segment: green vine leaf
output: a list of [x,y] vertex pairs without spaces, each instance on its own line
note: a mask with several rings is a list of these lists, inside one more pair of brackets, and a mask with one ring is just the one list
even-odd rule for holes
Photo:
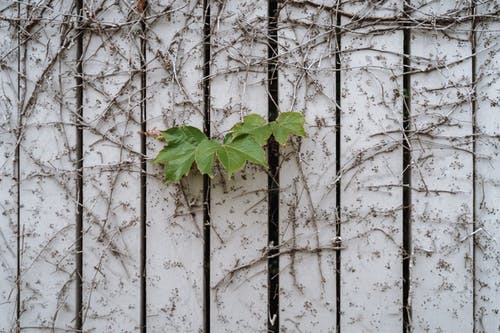
[[231,130],[233,134],[232,137],[233,139],[241,135],[247,134],[252,136],[253,139],[261,146],[265,145],[272,132],[271,126],[267,123],[265,119],[259,115],[255,114],[251,114],[244,117],[242,122],[235,124]]
[[301,113],[287,112],[279,115],[276,121],[267,123],[264,118],[256,114],[251,114],[244,117],[242,122],[236,123],[225,136],[222,143],[210,139],[200,130],[191,126],[174,127],[162,132],[160,136],[154,128],[151,132],[145,132],[145,135],[151,135],[167,143],[165,147],[159,152],[153,162],[165,164],[165,182],[177,182],[184,176],[188,175],[194,162],[201,173],[213,177],[213,167],[217,159],[224,166],[230,178],[234,172],[241,170],[248,161],[267,167],[266,155],[263,148],[272,134],[281,145],[285,145],[290,135],[306,136],[304,128],[305,120]]
[[277,142],[281,144],[281,145],[285,145],[288,140],[289,134],[294,134],[298,136],[305,137],[306,135],[304,128],[305,120],[302,114],[295,112],[284,112],[279,115],[275,122],[271,122],[270,125],[272,129],[272,132]]
[[226,144],[231,142],[233,138],[233,134],[234,133],[230,132],[226,134],[223,140],[223,143]]
[[167,144],[159,153],[154,160],[154,162],[165,164],[165,182],[177,182],[184,176],[188,174],[195,159],[195,152],[197,147],[203,140],[207,140],[205,134],[195,127],[187,126],[181,127],[174,127],[162,132],[163,136],[167,142]]
[[200,143],[196,149],[195,154],[195,158],[197,166],[199,170],[202,174],[208,174],[213,179],[213,165],[215,161],[216,154],[221,147],[221,144],[218,142],[206,139]]
[[217,156],[227,171],[230,179],[233,173],[243,168],[247,161],[250,161],[263,166],[267,167],[266,157],[263,148],[249,135],[243,135],[237,137],[228,143],[221,145],[217,151]]

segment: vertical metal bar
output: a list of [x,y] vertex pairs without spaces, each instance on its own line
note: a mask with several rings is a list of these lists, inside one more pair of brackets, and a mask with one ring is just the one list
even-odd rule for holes
[[[141,278],[140,285],[141,289],[140,294],[140,332],[147,333],[147,295],[146,282],[147,274],[146,270],[147,252],[147,230],[146,226],[147,220],[147,162],[146,158],[147,152],[146,139],[146,135],[141,135],[141,175],[140,179],[141,186],[140,223],[140,266]],[[146,67],[147,47],[146,40],[146,25],[144,17],[147,6],[147,1],[138,1],[138,11],[141,16],[140,23],[141,28],[140,45],[140,50],[141,88],[140,100],[141,120],[141,130],[144,134],[147,130],[146,89],[146,78],[147,80]]]
[[[210,230],[211,226],[210,209],[211,192],[210,191],[211,183],[208,175],[203,175],[203,232],[204,244],[203,253],[204,267],[203,296],[204,322],[204,333],[210,333]],[[203,0],[204,21],[203,32],[204,36],[203,41],[203,50],[204,54],[203,65],[203,89],[204,111],[204,132],[206,136],[210,138],[210,80],[210,69],[211,47],[210,43],[211,25],[210,0]]]
[[[268,244],[270,247],[268,263],[268,332],[279,332],[279,224],[279,146],[272,136],[268,142],[268,157],[269,171],[268,180]],[[268,100],[268,121],[274,121],[278,116],[278,74],[277,70],[278,42],[278,0],[269,0],[268,5],[268,87],[269,91]]]
[[16,245],[17,249],[16,272],[16,332],[20,332],[21,299],[21,237],[20,195],[20,149],[21,127],[21,116],[22,112],[21,97],[21,45],[22,41],[21,36],[21,2],[17,2],[17,17],[18,21],[16,26],[17,42],[17,122],[16,141],[17,143],[15,153],[16,172],[17,208],[17,230]]
[[[410,28],[406,25],[403,31],[403,128],[403,186],[402,190],[403,204],[402,216],[403,222],[402,228],[403,238],[403,257],[402,261],[403,285],[403,333],[411,332],[411,312],[410,293],[411,281],[410,277],[411,245],[412,240],[411,235],[411,145],[410,141],[411,131],[411,124],[410,73],[410,56],[411,50],[410,45],[411,41]],[[407,17],[410,15],[409,1],[405,1],[403,11]]]
[[472,25],[471,37],[471,52],[472,56],[471,60],[472,72],[472,82],[473,86],[471,106],[472,110],[472,149],[473,153],[472,166],[472,200],[473,204],[472,215],[472,228],[473,232],[472,236],[473,246],[472,262],[473,268],[472,270],[473,302],[472,308],[473,312],[473,332],[476,332],[476,293],[476,239],[477,221],[476,200],[477,196],[476,191],[477,190],[476,185],[477,175],[476,170],[477,128],[477,121],[476,117],[477,111],[477,88],[476,55],[477,47],[476,30],[477,20],[476,22],[477,6],[476,0],[472,0],[471,3]]
[[82,289],[83,273],[83,185],[83,128],[82,126],[83,114],[83,36],[84,30],[82,26],[83,20],[83,0],[76,0],[77,22],[76,50],[77,54],[76,82],[76,105],[77,109],[76,130],[76,152],[77,156],[76,163],[76,181],[77,199],[76,222],[76,242],[75,246],[76,254],[76,308],[75,331],[82,331],[83,319],[83,293]]
[[[336,194],[336,209],[335,213],[336,223],[336,246],[341,246],[341,164],[341,59],[340,61],[341,43],[340,28],[341,24],[340,5],[340,0],[338,0],[336,4],[336,19],[335,36],[336,40],[335,61],[335,89],[336,111],[335,118],[336,140],[336,162],[337,183],[335,184]],[[336,256],[336,332],[340,333],[341,325],[341,251],[337,249]]]

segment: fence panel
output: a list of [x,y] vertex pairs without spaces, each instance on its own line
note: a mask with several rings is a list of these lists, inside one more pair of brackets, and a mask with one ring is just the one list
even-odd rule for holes
[[[173,184],[165,185],[163,168],[148,161],[147,168],[147,184],[146,277],[147,327],[154,332],[172,331],[183,332],[200,332],[203,326],[203,240],[202,181],[200,176],[194,176],[179,185]],[[201,1],[176,1],[162,0],[150,3],[145,17],[152,17],[146,20],[147,69],[146,76],[147,86],[146,125],[149,130],[155,128],[159,130],[179,125],[203,126],[203,94],[201,85],[203,61],[203,9]],[[164,144],[152,137],[148,139],[147,154],[152,159]]]
[[[472,188],[473,160],[471,138],[472,133],[471,82],[472,69],[471,65],[470,22],[454,25],[445,32],[432,30],[432,21],[428,21],[412,32],[411,59],[412,72],[410,92],[411,98],[412,197],[412,232],[414,260],[411,272],[413,312],[413,326],[418,331],[471,331],[473,326],[472,308],[473,304],[472,266],[473,262],[472,221],[473,203],[471,199]],[[443,17],[466,16],[469,9],[464,2],[424,3],[412,16],[416,19],[427,20],[437,15]]]
[[54,329],[61,330],[73,328],[76,301],[75,286],[75,217],[76,213],[75,130],[75,116],[74,73],[76,54],[74,43],[75,33],[69,28],[73,12],[72,5],[62,1],[55,1],[51,8],[38,4],[19,4],[20,15],[23,19],[20,44],[21,49],[20,66],[21,86],[20,90],[19,161],[19,236],[20,304],[19,325],[24,332]]
[[2,13],[7,19],[0,21],[0,65],[2,69],[0,73],[0,90],[2,94],[0,101],[0,145],[2,149],[0,156],[0,208],[1,212],[0,217],[0,267],[0,315],[0,332],[7,332],[14,328],[17,315],[17,241],[18,201],[17,149],[18,125],[18,59],[19,53],[17,35],[17,24],[12,24],[9,19],[15,20],[18,14],[17,5],[8,1],[1,1],[0,6]]
[[140,139],[137,133],[140,129],[140,84],[139,78],[140,60],[138,32],[139,25],[126,23],[138,16],[132,4],[126,2],[103,1],[96,3],[88,2],[84,3],[89,26],[85,32],[83,58],[83,196],[84,220],[82,233],[83,241],[83,331],[118,331],[129,332],[137,330],[139,326],[140,302],[140,258],[139,254],[140,234]]
[[280,329],[284,332],[334,332],[336,324],[336,258],[335,243],[336,203],[335,199],[336,145],[335,66],[336,41],[334,31],[336,17],[333,1],[303,3],[289,3],[279,9],[278,36],[279,56],[278,60],[279,102],[279,112],[295,111],[303,113],[309,126],[307,139],[295,140],[281,151],[280,186],[280,251],[285,254],[280,256]]
[[[211,192],[210,221],[211,225],[210,242],[211,314],[211,329],[215,332],[256,331],[265,331],[267,323],[267,267],[263,250],[267,245],[267,174],[259,167],[249,165],[243,170],[235,174],[232,179],[227,179],[226,171],[218,172],[212,182]],[[253,1],[224,2],[214,3],[211,9],[211,20],[210,113],[211,136],[221,139],[231,127],[249,113],[255,113],[267,118],[266,64],[267,48],[265,30],[266,32],[267,1]],[[243,265],[250,265],[242,269]]]
[[499,98],[500,84],[499,76],[500,60],[500,41],[499,34],[500,24],[489,14],[500,9],[500,4],[496,2],[487,2],[478,6],[476,14],[487,17],[477,21],[475,40],[475,78],[477,103],[475,113],[475,154],[476,159],[475,180],[475,226],[474,230],[475,286],[475,324],[476,332],[486,333],[500,330],[499,304],[500,294],[500,250],[499,246],[500,234],[499,222],[500,218],[500,207],[498,201],[500,197],[500,185],[498,177],[500,166],[500,117]]
[[403,86],[402,82],[403,50],[403,34],[395,22],[385,24],[383,19],[401,15],[402,1],[392,1],[377,5],[347,5],[341,8],[348,14],[342,18],[341,57],[341,87],[342,91],[340,131],[341,143],[341,230],[342,242],[347,248],[341,252],[341,291],[342,331],[371,332],[400,332],[402,325],[402,214],[403,134]]

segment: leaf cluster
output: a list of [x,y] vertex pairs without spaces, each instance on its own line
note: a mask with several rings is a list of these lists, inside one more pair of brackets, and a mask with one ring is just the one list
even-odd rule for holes
[[165,165],[165,182],[177,182],[184,176],[188,175],[194,163],[202,174],[206,174],[213,178],[213,166],[218,161],[223,165],[230,178],[233,173],[242,169],[247,162],[252,162],[268,168],[264,147],[272,134],[279,144],[285,145],[290,135],[305,136],[306,134],[304,129],[305,119],[299,112],[286,112],[280,114],[275,121],[268,122],[258,114],[250,114],[244,117],[242,121],[234,125],[224,138],[223,142],[207,138],[205,134],[197,128],[190,126],[173,127],[162,132],[160,138],[167,143],[153,161]]

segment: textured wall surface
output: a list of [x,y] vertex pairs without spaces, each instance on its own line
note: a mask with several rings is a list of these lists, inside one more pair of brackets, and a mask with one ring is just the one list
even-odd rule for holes
[[[0,332],[402,332],[500,332],[500,29],[498,0],[437,1],[425,0],[338,1],[334,0],[39,0],[1,1],[0,13]],[[217,166],[213,180],[193,172],[176,184],[163,184],[162,167],[150,161],[164,144],[143,133],[179,125],[192,125],[219,139],[246,114],[256,113],[270,119],[285,111],[301,112],[306,119],[307,138],[293,138],[286,147],[268,146],[270,169],[250,164],[230,178]]]

